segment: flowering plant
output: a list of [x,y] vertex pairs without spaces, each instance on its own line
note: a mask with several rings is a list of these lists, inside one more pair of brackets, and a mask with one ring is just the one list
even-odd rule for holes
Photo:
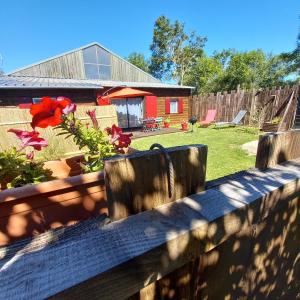
[[[82,163],[82,167],[85,172],[91,172],[103,169],[103,158],[109,157],[118,153],[122,153],[124,148],[128,147],[131,142],[131,134],[122,133],[122,130],[115,125],[102,131],[99,126],[96,116],[96,110],[86,111],[87,115],[90,117],[93,127],[83,123],[75,116],[76,104],[72,103],[70,99],[63,97],[59,97],[55,100],[48,97],[43,97],[40,104],[33,104],[30,111],[33,116],[32,127],[44,127],[50,126],[61,130],[60,135],[67,135],[67,137],[73,137],[74,142],[78,145],[79,149],[84,151],[84,162]],[[112,132],[113,138],[109,138]]]
[[20,148],[18,149],[14,147],[0,153],[0,181],[1,189],[4,189],[12,187],[16,187],[30,183],[37,183],[46,181],[52,178],[52,171],[43,168],[43,163],[34,161],[34,151],[26,151],[28,147],[32,147],[34,150],[39,151],[48,145],[46,141],[43,138],[39,137],[39,133],[35,131],[26,131],[15,129],[9,129],[8,132],[14,133],[21,142]]
[[[130,145],[132,134],[126,134],[121,131],[123,130],[115,125],[104,130],[100,130],[96,115],[96,110],[86,112],[92,121],[93,127],[83,123],[75,116],[76,104],[72,103],[70,99],[63,97],[59,97],[55,100],[49,97],[43,97],[40,103],[31,105],[30,111],[32,118],[31,125],[34,131],[28,131],[16,129],[10,129],[7,131],[14,134],[21,142],[20,148],[16,149],[15,147],[0,153],[0,180],[1,188],[14,187],[30,183],[37,183],[51,179],[51,171],[43,168],[43,162],[34,162],[34,150],[39,151],[48,146],[47,141],[41,137],[36,128],[45,128],[49,126],[62,130],[58,135],[65,135],[72,136],[74,141],[84,153],[84,160],[81,166],[84,172],[98,171],[103,169],[103,158],[109,157],[118,153],[124,153],[124,149]],[[27,151],[28,147],[32,147],[33,151]]]

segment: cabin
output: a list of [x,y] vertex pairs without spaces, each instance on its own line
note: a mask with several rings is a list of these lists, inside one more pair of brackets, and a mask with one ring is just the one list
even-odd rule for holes
[[[115,105],[117,111],[119,126],[126,128],[140,127],[140,119],[156,117],[170,117],[171,123],[179,123],[189,118],[189,99],[193,87],[165,83],[155,78],[98,43],[93,43],[44,60],[11,72],[0,77],[0,107],[16,106],[22,108],[38,102],[44,95],[53,97],[62,96],[68,97],[79,105]],[[110,100],[110,94],[114,96]]]

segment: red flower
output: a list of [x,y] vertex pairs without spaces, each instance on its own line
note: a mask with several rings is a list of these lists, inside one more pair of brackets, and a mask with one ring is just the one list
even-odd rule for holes
[[42,138],[39,137],[39,133],[35,131],[30,132],[16,129],[9,129],[8,132],[11,132],[15,134],[21,141],[21,149],[22,149],[29,146],[33,147],[34,149],[39,151],[44,147],[48,146],[48,144],[46,140]]
[[112,128],[106,128],[106,130],[107,134],[111,135],[111,137],[110,141],[118,151],[122,150],[122,148],[127,148],[131,143],[132,132],[127,134],[122,132],[122,129],[118,127],[115,125],[113,125]]
[[58,97],[57,100],[53,100],[49,97],[43,97],[40,103],[32,105],[30,111],[31,115],[33,116],[31,125],[33,128],[38,127],[45,128],[49,126],[53,127],[58,125],[62,122],[62,118],[63,110],[71,104],[71,100],[67,98],[63,97]]

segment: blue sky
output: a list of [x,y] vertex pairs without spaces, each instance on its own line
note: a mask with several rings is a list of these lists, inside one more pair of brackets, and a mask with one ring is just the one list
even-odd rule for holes
[[223,0],[198,1],[180,0],[127,0],[120,1],[112,0],[108,1],[86,0],[0,0],[0,53],[3,58],[2,69],[6,72],[70,50],[92,42],[97,41],[121,56],[125,56],[134,51],[141,52],[148,56],[155,19],[162,14],[173,20],[177,19],[185,23],[188,30],[195,30],[198,34],[207,36],[208,40],[205,49],[210,54],[215,50],[221,50],[227,48],[235,48],[239,50],[247,50],[261,48],[267,52],[278,53],[295,49],[296,38],[300,24],[298,17],[300,13],[300,0]]

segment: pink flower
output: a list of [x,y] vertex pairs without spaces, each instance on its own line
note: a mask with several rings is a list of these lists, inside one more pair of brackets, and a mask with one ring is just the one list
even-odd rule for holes
[[21,141],[21,149],[23,149],[26,147],[30,146],[39,151],[44,147],[48,146],[48,144],[46,140],[42,138],[39,137],[39,132],[35,131],[32,131],[32,132],[15,129],[9,129],[8,132],[11,132],[15,134]]
[[65,107],[62,111],[64,115],[70,115],[68,114],[72,113],[76,111],[76,105],[75,103],[71,103],[71,104]]
[[86,114],[91,118],[93,125],[94,128],[97,129],[99,128],[98,122],[96,118],[96,109],[93,110],[89,111],[91,110],[86,111]]
[[111,136],[110,141],[113,146],[119,151],[122,151],[123,148],[127,148],[131,143],[132,132],[127,134],[122,132],[122,129],[117,126],[114,124],[111,129],[109,127],[105,129],[107,133],[107,134]]
[[34,151],[30,151],[30,152],[26,154],[26,158],[29,160],[33,160],[34,156]]

